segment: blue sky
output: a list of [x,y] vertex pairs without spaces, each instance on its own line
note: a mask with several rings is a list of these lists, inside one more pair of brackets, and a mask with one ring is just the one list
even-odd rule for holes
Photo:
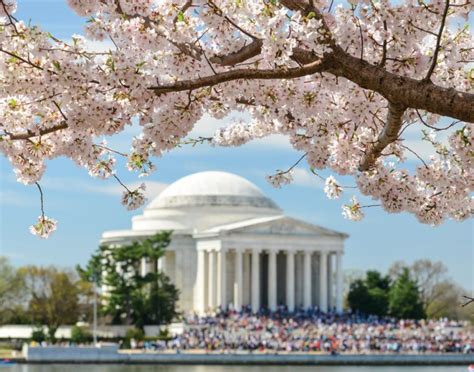
[[[346,244],[344,268],[357,270],[376,269],[384,271],[396,260],[412,261],[419,258],[427,258],[441,261],[448,267],[450,276],[467,289],[474,290],[474,273],[473,226],[472,221],[457,223],[449,221],[436,228],[419,224],[414,217],[407,214],[390,215],[377,208],[367,209],[366,218],[358,223],[345,220],[341,214],[341,203],[349,198],[350,194],[345,195],[344,200],[332,201],[327,199],[318,180],[310,174],[303,163],[297,171],[294,184],[278,189],[273,188],[265,181],[265,176],[293,164],[302,155],[291,149],[284,137],[272,137],[265,140],[259,140],[238,148],[212,148],[207,146],[187,147],[175,150],[154,161],[158,171],[148,178],[150,195],[156,194],[165,185],[193,172],[208,170],[220,170],[236,173],[255,183],[289,215],[350,234]],[[90,178],[85,170],[78,167],[67,159],[59,159],[49,162],[47,172],[42,183],[46,198],[46,213],[59,221],[58,229],[49,240],[40,240],[29,233],[28,226],[35,221],[39,213],[39,200],[36,188],[18,184],[8,162],[2,157],[0,163],[0,254],[8,256],[15,265],[33,264],[67,266],[85,263],[97,246],[101,233],[106,230],[130,228],[130,218],[139,212],[127,212],[120,203],[120,190],[112,180],[103,181]],[[32,21],[59,37],[67,39],[74,33],[80,33],[84,21],[73,14],[62,0],[19,0],[19,18]],[[228,119],[221,122],[211,119],[205,119],[200,122],[193,135],[210,135],[217,127],[227,124]],[[111,145],[118,149],[127,150],[131,138],[137,131],[132,127],[116,138],[110,140]],[[408,139],[423,154],[428,154],[430,150],[413,132]],[[118,174],[130,184],[138,181],[133,175],[127,172],[123,163],[119,161]]]

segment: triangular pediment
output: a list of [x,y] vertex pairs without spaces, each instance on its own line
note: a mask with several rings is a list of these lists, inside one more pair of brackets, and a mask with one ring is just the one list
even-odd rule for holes
[[287,216],[276,216],[274,217],[242,221],[237,223],[215,227],[207,231],[228,235],[241,234],[277,235],[291,235],[306,236],[310,235],[315,236],[333,236],[346,237],[346,234],[341,233],[312,224]]

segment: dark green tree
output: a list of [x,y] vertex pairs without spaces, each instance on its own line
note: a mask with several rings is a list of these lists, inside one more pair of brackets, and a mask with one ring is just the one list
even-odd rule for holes
[[378,271],[368,271],[365,278],[353,281],[350,286],[347,300],[349,305],[352,310],[367,314],[383,316],[387,315],[388,311],[388,294],[390,286],[390,279],[386,276],[382,276]]
[[389,294],[389,312],[393,317],[408,319],[421,319],[426,317],[417,282],[410,277],[410,272],[408,268],[404,268],[391,287]]
[[[79,273],[82,278],[90,282],[94,282],[99,286],[104,285],[108,288],[103,298],[102,313],[111,317],[113,324],[132,324],[141,329],[146,324],[159,324],[168,323],[177,315],[176,308],[176,302],[178,298],[178,291],[167,276],[158,271],[157,261],[165,252],[165,248],[169,245],[171,232],[161,232],[152,237],[123,246],[113,247],[106,245],[100,246],[85,268],[77,267]],[[141,275],[140,265],[144,258],[147,262],[151,270],[145,276]]]

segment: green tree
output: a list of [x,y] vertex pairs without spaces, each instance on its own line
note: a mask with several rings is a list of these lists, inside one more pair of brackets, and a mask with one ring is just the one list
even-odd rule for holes
[[[108,290],[104,293],[103,300],[102,313],[111,317],[113,323],[132,324],[141,329],[146,324],[158,324],[169,323],[177,314],[175,305],[178,298],[178,291],[166,275],[158,271],[157,261],[164,253],[170,242],[171,232],[162,232],[142,241],[135,241],[128,245],[113,247],[106,245],[100,246],[85,268],[77,267],[79,273],[82,278],[90,282],[94,282],[99,286],[105,286]],[[141,275],[140,267],[143,259],[147,261],[151,270],[145,276]]]
[[28,266],[20,269],[29,292],[28,311],[29,316],[32,322],[36,324],[45,324],[48,328],[48,338],[54,343],[56,330],[62,325],[68,325],[76,323],[80,315],[79,296],[79,291],[77,285],[77,280],[72,272],[60,270],[54,267],[46,267]]
[[23,323],[27,320],[25,312],[24,302],[26,297],[27,292],[23,275],[11,265],[6,257],[0,257],[0,324],[15,323]]
[[76,326],[72,327],[71,332],[71,342],[78,344],[90,343],[93,339],[92,335],[86,327],[82,327],[76,325]]
[[390,279],[386,276],[382,276],[378,271],[367,271],[365,279],[358,279],[351,283],[347,298],[349,307],[353,310],[366,314],[385,316],[388,312],[388,293],[390,286]]
[[426,317],[421,298],[419,289],[416,280],[411,279],[409,270],[408,268],[404,268],[399,276],[390,288],[389,297],[389,309],[390,315],[398,318],[415,319],[421,319]]

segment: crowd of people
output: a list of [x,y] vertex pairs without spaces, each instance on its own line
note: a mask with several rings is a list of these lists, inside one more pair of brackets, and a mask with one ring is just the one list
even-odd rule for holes
[[349,312],[340,314],[333,311],[325,313],[321,312],[316,308],[311,310],[299,310],[290,314],[283,307],[274,312],[263,311],[253,315],[248,308],[240,312],[232,311],[222,311],[202,317],[191,315],[184,318],[185,327],[182,334],[173,336],[169,341],[162,343],[156,347],[180,351],[193,350],[202,350],[219,352],[254,351],[277,353],[288,352],[320,352],[336,354],[344,353],[474,353],[474,330],[465,324],[446,320],[398,320],[386,317],[366,316]]

